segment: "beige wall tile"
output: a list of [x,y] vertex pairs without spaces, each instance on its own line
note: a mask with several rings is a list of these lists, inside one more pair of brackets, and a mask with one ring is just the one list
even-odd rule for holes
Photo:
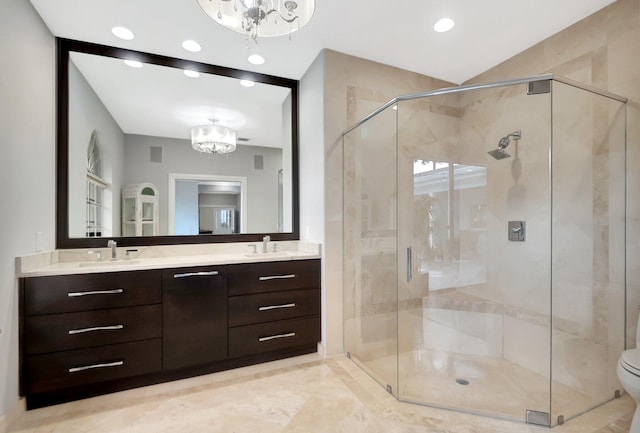
[[[518,144],[519,166],[510,161],[492,169],[487,179],[487,200],[493,210],[487,219],[487,275],[492,284],[463,289],[470,295],[478,295],[506,306],[509,325],[504,327],[505,357],[535,371],[537,363],[529,345],[520,345],[523,333],[531,341],[548,341],[550,294],[548,290],[550,190],[547,152],[551,134],[549,104],[541,95],[536,103],[520,91],[508,90],[495,94],[471,94],[439,104],[439,110],[422,101],[398,104],[400,164],[408,167],[412,160],[424,155],[478,165],[487,165],[485,152],[495,147],[497,138],[521,128],[524,137]],[[623,219],[623,152],[614,146],[621,138],[605,134],[611,124],[620,125],[625,113],[592,104],[591,94],[568,91],[563,101],[556,94],[554,119],[557,147],[554,196],[555,252],[554,332],[556,348],[564,354],[555,366],[561,384],[581,383],[586,394],[594,394],[616,386],[613,367],[621,350],[623,261],[624,232],[620,229]],[[627,114],[627,239],[627,345],[633,340],[640,301],[640,143],[640,55],[640,0],[620,0],[465,83],[484,83],[551,72],[628,97]],[[347,227],[352,240],[345,253],[342,249],[342,155],[338,153],[340,131],[370,110],[399,95],[451,85],[427,77],[328,51],[326,107],[326,210],[329,298],[338,303],[342,298],[342,257],[356,268],[361,227]],[[504,220],[526,219],[531,240],[524,245],[514,245],[504,241]],[[580,353],[596,347],[598,368],[610,372],[599,382],[584,379],[597,367],[580,364]],[[400,284],[401,299],[423,296],[429,282],[421,282],[422,286]],[[341,324],[332,323],[326,336],[334,352],[340,351]],[[391,236],[401,244],[412,242],[416,226],[411,224]],[[420,315],[402,312],[401,326],[416,326]],[[417,333],[400,341],[402,348],[423,340]],[[468,239],[456,249],[458,255],[473,253]],[[403,222],[421,218],[418,214],[404,214],[399,210]],[[477,145],[451,147],[452,140],[473,142]],[[352,221],[360,221],[356,205],[350,209]],[[576,196],[587,198],[579,208],[573,205]],[[395,192],[401,202],[408,198],[402,188]],[[389,187],[384,176],[379,177],[377,187]],[[447,341],[437,341],[439,349],[448,345]],[[392,200],[395,191],[388,189],[386,196]],[[504,267],[514,272],[501,272]]]
[[[369,112],[398,95],[421,92],[449,86],[453,84],[389,66],[350,56],[326,49],[325,54],[325,215],[325,262],[327,271],[324,277],[326,306],[326,349],[328,354],[340,353],[344,350],[342,345],[343,327],[342,319],[343,291],[343,247],[343,190],[342,132]],[[344,259],[350,260],[355,256],[351,254]]]

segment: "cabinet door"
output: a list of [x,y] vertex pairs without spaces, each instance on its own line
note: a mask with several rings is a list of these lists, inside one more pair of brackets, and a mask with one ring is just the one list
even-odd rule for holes
[[225,266],[170,269],[163,272],[163,370],[169,370],[206,364],[227,358],[227,275]]

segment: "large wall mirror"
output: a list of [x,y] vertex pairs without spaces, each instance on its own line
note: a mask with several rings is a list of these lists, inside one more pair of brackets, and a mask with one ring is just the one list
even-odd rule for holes
[[[269,234],[272,240],[294,240],[299,238],[298,215],[297,129],[298,81],[129,50],[58,38],[58,133],[57,248],[82,248],[105,247],[108,239],[116,239],[121,246],[256,241]],[[228,153],[205,153],[192,148],[192,131],[198,136],[198,127],[214,124],[222,133],[219,139],[222,143],[235,133],[235,150]]]

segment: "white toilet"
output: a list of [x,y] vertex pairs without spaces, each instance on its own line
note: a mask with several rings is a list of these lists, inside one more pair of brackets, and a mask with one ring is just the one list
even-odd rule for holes
[[617,376],[622,385],[629,395],[633,398],[636,403],[636,410],[634,415],[629,433],[640,433],[640,344],[640,316],[637,325],[636,344],[636,348],[624,351],[619,360],[617,368]]

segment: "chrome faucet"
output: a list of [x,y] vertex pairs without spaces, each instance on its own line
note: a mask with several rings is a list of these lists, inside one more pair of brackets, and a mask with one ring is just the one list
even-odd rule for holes
[[117,242],[114,240],[109,240],[107,246],[109,248],[111,248],[111,259],[112,261],[117,259],[117,249],[116,251],[117,246]]
[[268,251],[268,246],[267,248],[268,243],[271,240],[269,235],[263,237],[263,253],[267,253]]

